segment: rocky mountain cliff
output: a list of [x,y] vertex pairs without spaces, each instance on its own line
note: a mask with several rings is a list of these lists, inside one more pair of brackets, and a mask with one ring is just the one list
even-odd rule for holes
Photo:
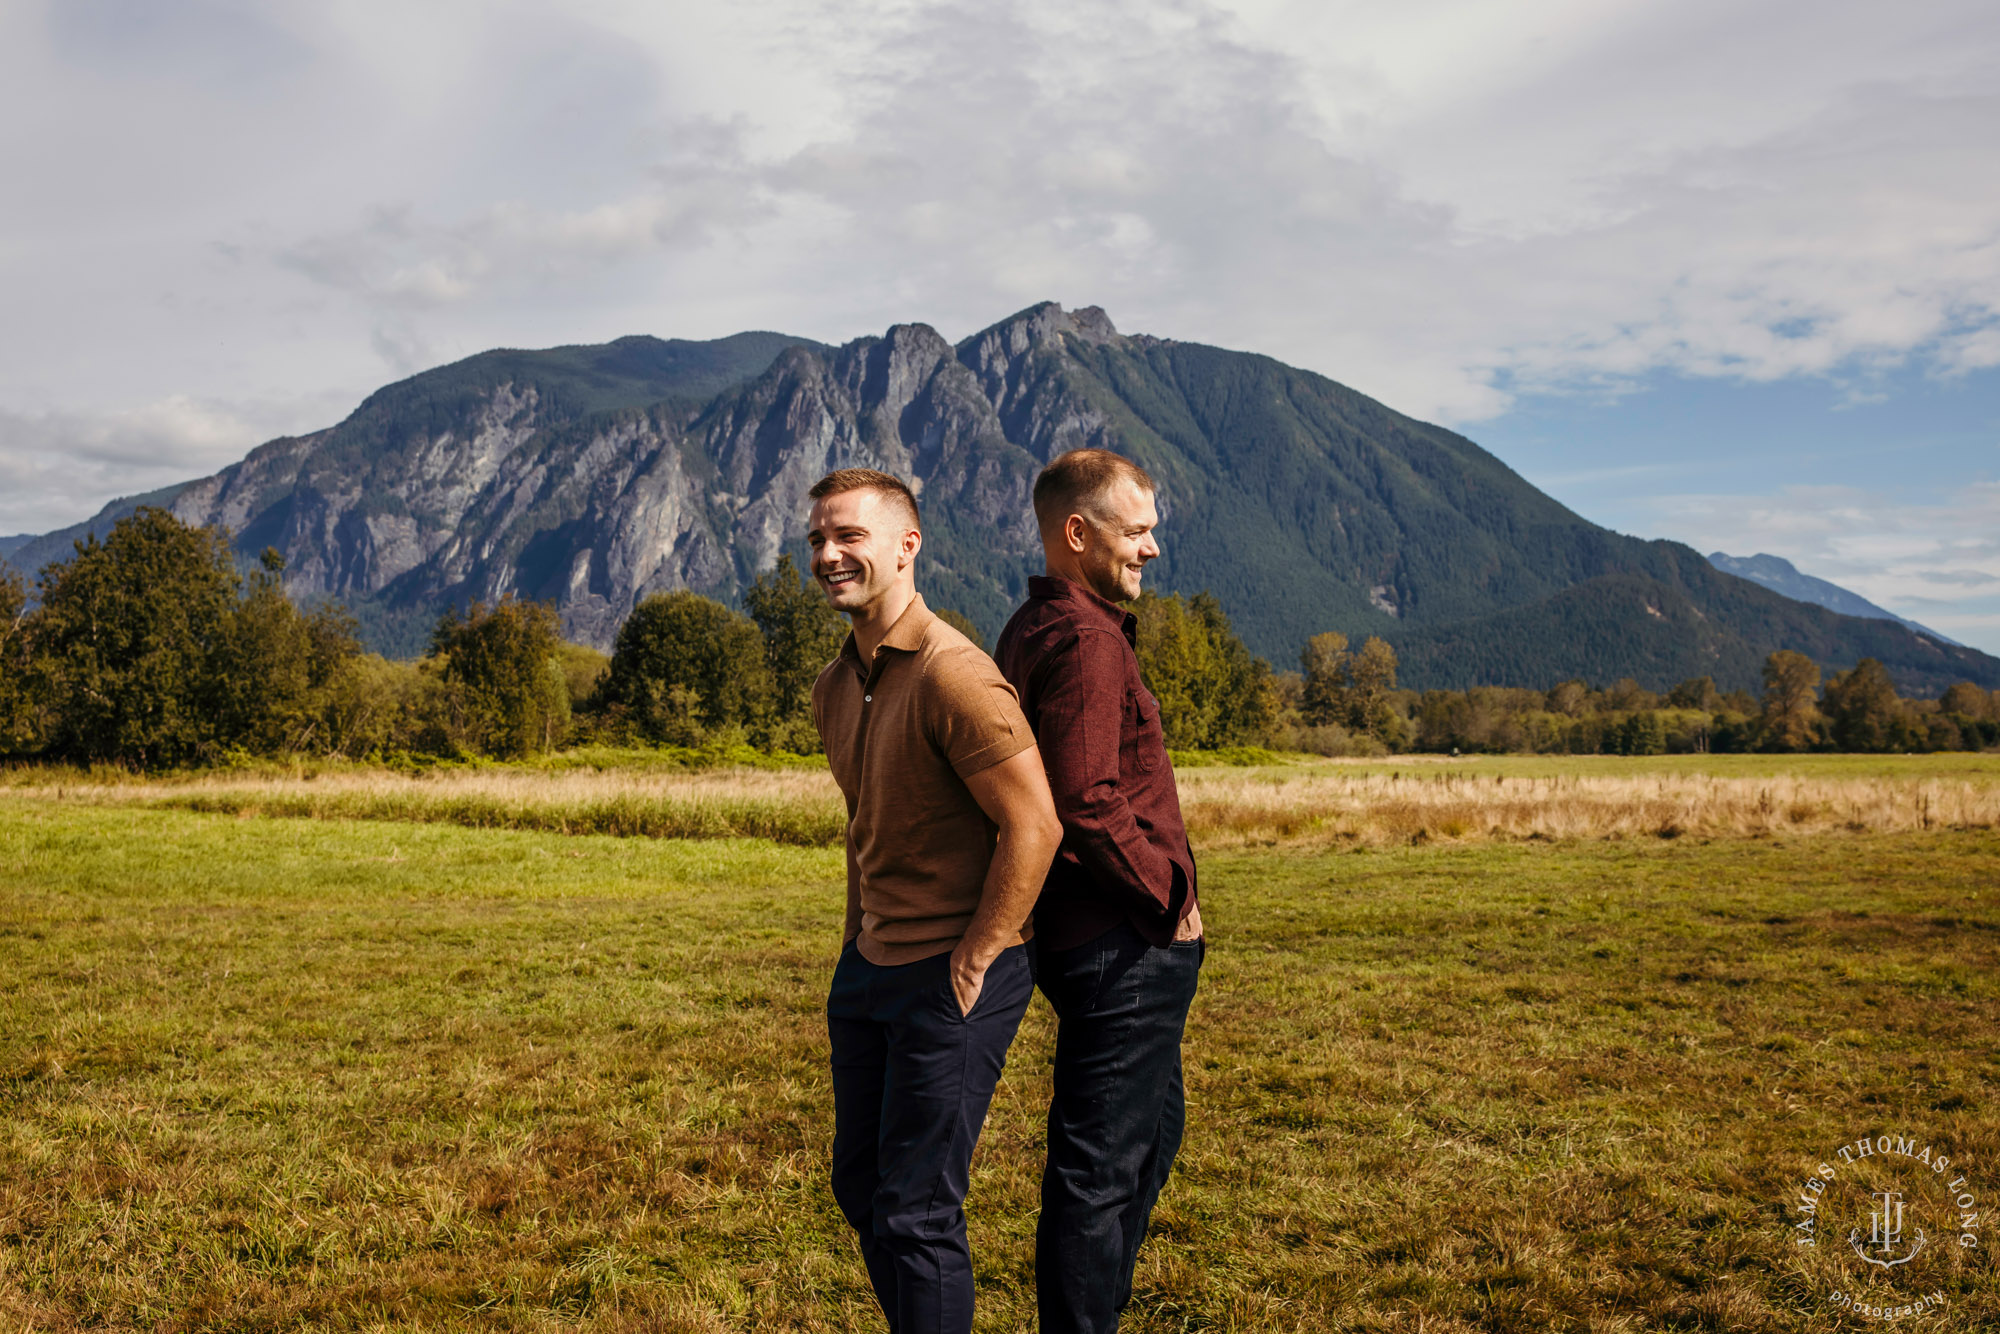
[[[1039,561],[1027,492],[1037,468],[1066,449],[1099,444],[1134,456],[1160,480],[1163,554],[1152,582],[1163,590],[1215,591],[1254,650],[1287,667],[1312,632],[1380,633],[1403,648],[1410,685],[1547,684],[1567,676],[1638,676],[1651,686],[1707,671],[1725,686],[1752,685],[1763,655],[1776,647],[1803,647],[1829,666],[1880,656],[1908,690],[1933,691],[1964,677],[2000,686],[2000,661],[1887,623],[1837,616],[1720,572],[1688,547],[1615,535],[1566,510],[1466,438],[1401,415],[1321,376],[1254,355],[1118,332],[1104,312],[1045,303],[952,345],[925,324],[904,325],[834,348],[776,334],[745,334],[705,344],[631,337],[602,347],[488,353],[385,388],[330,430],[270,442],[218,475],[150,496],[190,522],[227,526],[244,556],[278,547],[294,597],[339,597],[355,609],[372,644],[389,652],[415,652],[444,605],[511,594],[554,601],[572,638],[606,647],[639,597],[686,587],[730,601],[802,536],[806,488],[834,466],[876,466],[908,478],[926,510],[926,553],[920,581],[933,604],[963,610],[991,634],[1017,602]],[[88,525],[23,544],[11,558],[25,570],[68,553],[68,538]],[[138,502],[135,497],[92,521],[99,528]]]

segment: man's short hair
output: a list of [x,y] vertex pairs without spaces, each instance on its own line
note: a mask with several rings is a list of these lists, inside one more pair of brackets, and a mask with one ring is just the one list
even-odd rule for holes
[[1040,530],[1047,532],[1064,523],[1070,514],[1082,514],[1094,519],[1101,517],[1100,497],[1121,481],[1130,481],[1149,494],[1157,491],[1157,485],[1145,470],[1127,458],[1105,449],[1079,449],[1060,456],[1043,469],[1033,487],[1033,505]]
[[834,495],[863,490],[873,490],[893,504],[899,505],[910,528],[921,532],[920,513],[914,494],[902,480],[888,473],[868,468],[842,468],[827,474],[809,489],[809,498],[816,501]]

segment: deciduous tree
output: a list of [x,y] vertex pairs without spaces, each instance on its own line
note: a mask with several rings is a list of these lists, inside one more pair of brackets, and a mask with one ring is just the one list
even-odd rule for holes
[[1821,675],[1819,667],[1803,654],[1788,650],[1781,650],[1769,655],[1763,670],[1764,693],[1759,724],[1760,745],[1763,749],[1773,751],[1796,751],[1808,749],[1818,741],[1822,722],[1815,698]]
[[1992,720],[2000,715],[2000,709],[1996,709],[1996,704],[2000,704],[2000,695],[1984,690],[1969,680],[1952,684],[1942,695],[1939,702],[1940,712],[1975,720]]
[[304,615],[287,597],[282,586],[283,556],[267,547],[260,560],[260,568],[250,576],[245,596],[230,612],[223,648],[217,659],[217,736],[226,744],[265,754],[330,747],[326,716],[335,679],[358,652],[352,617],[336,604],[324,603]]
[[1826,684],[1822,705],[1834,743],[1843,751],[1868,753],[1907,748],[1922,743],[1886,669],[1877,659],[1864,658],[1851,670],[1835,674]]
[[476,601],[463,614],[449,609],[440,619],[433,635],[432,650],[444,660],[443,681],[454,690],[466,735],[476,747],[503,758],[548,751],[565,739],[571,709],[558,653],[561,643],[558,617],[550,605],[507,598],[490,608]]
[[1350,726],[1386,742],[1400,743],[1403,739],[1400,716],[1391,709],[1389,699],[1396,686],[1397,661],[1393,648],[1379,637],[1370,636],[1359,651],[1353,654],[1348,665]]
[[1720,707],[1722,701],[1710,676],[1702,676],[1682,681],[1669,692],[1666,702],[1670,707],[1711,712]]
[[1308,726],[1345,725],[1348,719],[1348,667],[1350,656],[1347,637],[1335,630],[1314,635],[1308,639],[1301,652],[1302,686],[1301,713]]
[[146,768],[191,762],[213,753],[222,739],[221,682],[239,586],[225,535],[220,530],[191,528],[161,508],[143,507],[116,524],[102,542],[93,534],[76,544],[73,558],[46,566],[40,577],[41,605],[29,619],[35,682],[48,708],[47,744],[52,753],[75,760],[125,762]]
[[28,752],[36,743],[34,696],[29,683],[28,612],[25,584],[17,572],[0,565],[0,756]]
[[766,644],[752,620],[711,599],[683,590],[646,597],[620,629],[599,693],[599,703],[621,714],[636,731],[652,740],[691,744],[719,728],[755,726],[765,718],[771,707],[774,679],[766,660]]

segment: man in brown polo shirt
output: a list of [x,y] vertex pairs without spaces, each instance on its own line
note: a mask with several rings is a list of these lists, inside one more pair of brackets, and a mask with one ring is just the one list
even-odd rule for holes
[[1041,473],[1033,492],[1048,573],[1029,581],[1030,598],[1003,630],[995,654],[1040,741],[1065,839],[1035,910],[1038,981],[1059,1019],[1035,1265],[1042,1334],[1106,1334],[1117,1329],[1151,1211],[1177,1154],[1185,1120],[1180,1044],[1205,951],[1194,869],[1155,700],[1140,677],[1133,617],[1117,604],[1139,596],[1142,567],[1158,554],[1153,481],[1137,465],[1105,450],[1081,450],[1061,456]]
[[923,539],[915,500],[901,481],[877,471],[844,468],[814,484],[808,534],[815,578],[854,630],[813,688],[814,718],[848,809],[846,941],[829,992],[828,1015],[835,1108],[832,1183],[837,1203],[857,1233],[871,1282],[893,1334],[959,1334],[972,1328],[973,1281],[962,1207],[973,1149],[1010,1045],[1033,990],[1026,924],[1062,834],[1038,750],[1012,689],[984,653],[928,610],[914,586],[914,563]]

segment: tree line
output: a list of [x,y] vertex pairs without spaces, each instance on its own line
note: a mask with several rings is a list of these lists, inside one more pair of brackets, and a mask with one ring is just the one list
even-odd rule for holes
[[[521,757],[590,742],[811,752],[819,745],[810,717],[811,684],[845,639],[846,624],[786,556],[752,583],[740,611],[687,590],[645,597],[619,630],[611,655],[563,641],[553,607],[510,598],[449,609],[435,625],[427,655],[409,662],[362,652],[352,617],[331,601],[302,609],[283,593],[283,558],[269,549],[249,573],[238,572],[225,533],[186,526],[165,510],[142,509],[42,571],[32,600],[18,574],[0,574],[0,755],[149,768],[225,763],[248,756],[334,755],[388,762]],[[1348,756],[1420,751],[1652,754],[1695,751],[1906,751],[1980,749],[2000,745],[2000,694],[1961,682],[1937,700],[1904,700],[1875,660],[1827,677],[1800,653],[1774,653],[1765,666],[1762,695],[1719,691],[1704,677],[1656,694],[1627,679],[1602,688],[1571,680],[1546,690],[1489,687],[1420,693],[1397,688],[1394,648],[1373,636],[1356,646],[1336,631],[1308,638],[1297,671],[1277,672],[1247,651],[1216,597],[1145,594],[1134,602],[1139,660],[1171,747],[1200,750],[1250,746]],[[948,608],[939,614],[977,641],[978,630]]]
[[301,609],[282,591],[283,558],[269,548],[248,575],[238,572],[225,533],[187,526],[165,510],[144,507],[41,571],[32,600],[18,574],[0,571],[0,755],[156,769],[279,755],[332,755],[391,762],[520,757],[590,742],[810,752],[818,747],[809,711],[812,682],[846,636],[846,624],[786,556],[751,585],[743,613],[686,590],[645,597],[621,628],[611,655],[564,641],[552,606],[510,598],[451,608],[436,622],[426,656],[395,662],[362,651],[352,616],[332,601]]
[[1937,700],[1903,699],[1882,664],[1871,658],[1830,676],[1803,654],[1782,650],[1767,657],[1760,693],[1718,690],[1711,677],[1694,677],[1658,693],[1627,677],[1602,688],[1576,678],[1546,690],[1494,687],[1416,692],[1396,689],[1394,649],[1372,636],[1356,651],[1336,632],[1309,639],[1298,672],[1273,679],[1279,702],[1273,744],[1326,754],[1376,754],[1398,752],[1656,755],[1670,753],[1916,752],[1978,750],[2000,746],[2000,694],[1965,681],[1954,685]]

